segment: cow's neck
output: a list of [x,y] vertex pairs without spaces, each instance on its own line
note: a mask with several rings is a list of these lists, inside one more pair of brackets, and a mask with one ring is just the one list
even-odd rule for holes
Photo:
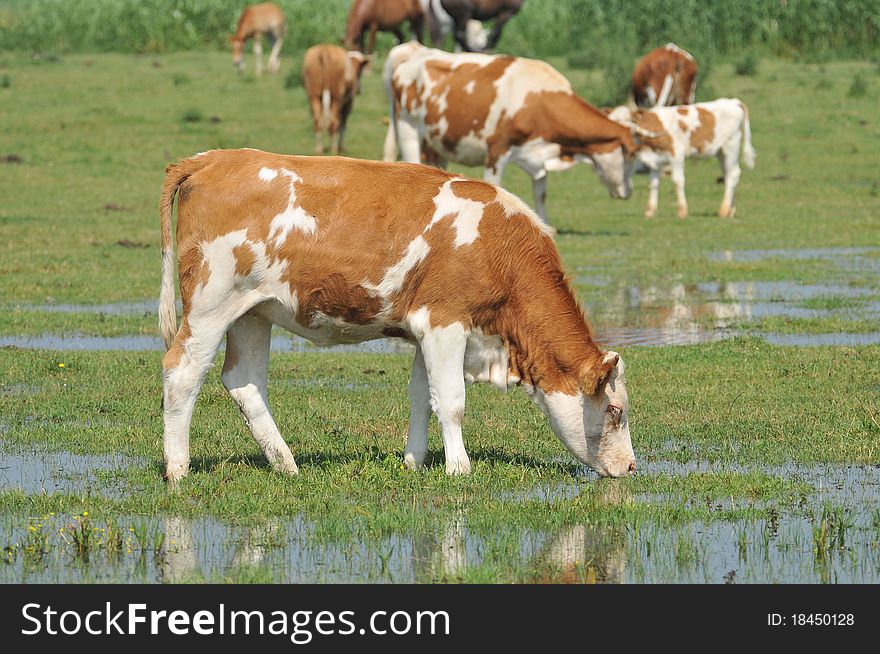
[[559,145],[565,153],[591,155],[607,152],[611,147],[615,147],[626,138],[627,128],[609,119],[597,109],[574,94],[558,92],[545,94],[545,103],[548,108],[544,117],[550,119],[544,121],[540,128],[544,133],[544,138]]
[[508,343],[511,373],[520,378],[523,383],[542,388],[545,392],[561,391],[572,395],[579,389],[592,370],[599,371],[603,355],[593,340],[590,329],[561,270],[538,272],[541,268],[529,267],[522,270],[520,277],[513,286],[517,291],[501,314],[497,327],[498,334]]

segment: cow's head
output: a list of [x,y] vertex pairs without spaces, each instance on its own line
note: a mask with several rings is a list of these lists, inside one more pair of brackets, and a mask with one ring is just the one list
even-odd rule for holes
[[482,52],[486,50],[489,40],[489,34],[481,21],[471,19],[466,22],[466,37],[468,45],[473,52]]
[[352,95],[360,93],[360,78],[364,69],[369,66],[373,59],[372,55],[366,55],[359,51],[355,50],[349,50],[346,54],[346,84],[351,89]]
[[631,136],[627,134],[618,141],[612,142],[600,151],[593,152],[590,156],[597,173],[613,198],[628,199],[632,193],[632,177],[634,165],[633,158],[636,149]]
[[624,375],[624,363],[616,352],[606,352],[598,370],[593,366],[582,373],[578,390],[571,394],[558,391],[546,392],[539,387],[528,389],[532,397],[549,419],[552,429],[570,452],[580,461],[590,466],[602,476],[620,477],[632,474],[636,466],[628,422],[629,404]]
[[244,70],[244,40],[239,38],[235,35],[227,36],[232,48],[232,57],[234,66],[241,72]]

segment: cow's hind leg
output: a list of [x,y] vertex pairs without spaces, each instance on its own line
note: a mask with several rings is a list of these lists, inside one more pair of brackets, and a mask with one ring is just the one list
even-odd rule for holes
[[465,384],[463,371],[467,337],[461,324],[455,323],[446,327],[428,329],[421,338],[420,345],[424,360],[428,383],[430,404],[440,423],[444,444],[446,463],[446,471],[449,475],[470,473],[470,462],[463,443],[461,430],[465,407]]
[[547,183],[547,172],[542,170],[542,174],[538,177],[533,177],[533,189],[535,204],[535,210],[538,215],[545,223],[549,223],[546,211]]
[[277,470],[291,474],[297,473],[298,469],[291,451],[279,432],[268,405],[267,383],[271,328],[271,322],[257,315],[247,314],[234,321],[227,334],[227,344],[221,380],[238,406],[253,436],[267,460]]
[[688,215],[688,205],[685,193],[685,167],[684,158],[671,161],[672,173],[672,180],[675,187],[677,197],[678,213],[679,218],[686,218]]
[[736,210],[735,203],[735,194],[741,175],[741,169],[738,161],[739,157],[740,143],[738,142],[732,144],[728,144],[722,147],[719,156],[724,172],[724,193],[722,202],[719,212],[719,216],[723,218],[729,218],[734,216]]
[[655,167],[650,169],[649,198],[647,207],[644,215],[647,218],[651,218],[655,216],[658,206],[658,201],[659,191],[661,172],[659,168]]
[[209,315],[195,316],[191,313],[184,318],[180,328],[163,360],[163,393],[165,478],[172,486],[188,473],[190,461],[189,434],[193,409],[206,374],[212,365],[223,337],[229,325],[237,316],[230,316],[228,320],[221,315],[213,316]]
[[428,448],[428,427],[431,411],[428,381],[424,358],[420,347],[417,347],[413,362],[408,391],[410,406],[410,418],[404,460],[406,466],[413,470],[418,469],[423,464]]
[[276,73],[280,70],[280,52],[283,42],[283,38],[279,37],[272,37],[273,42],[268,61],[269,72]]

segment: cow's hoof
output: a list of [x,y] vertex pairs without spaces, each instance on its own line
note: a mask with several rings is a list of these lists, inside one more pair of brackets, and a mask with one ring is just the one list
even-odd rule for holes
[[678,216],[680,219],[684,219],[688,217],[688,211],[685,207],[685,209],[679,209],[678,212]]
[[465,457],[457,460],[450,460],[446,462],[446,474],[450,476],[465,475],[469,475],[471,471],[471,467],[469,458]]
[[644,217],[647,218],[653,218],[655,215],[655,210],[646,210],[644,213]]
[[299,471],[298,467],[295,462],[278,461],[272,464],[273,469],[278,472],[286,475],[291,476],[298,475]]
[[413,453],[409,452],[404,455],[404,464],[408,470],[414,471],[422,468],[425,456],[425,455],[418,456]]

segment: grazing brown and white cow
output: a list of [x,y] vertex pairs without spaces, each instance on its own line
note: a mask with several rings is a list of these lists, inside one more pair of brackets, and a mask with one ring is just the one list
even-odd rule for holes
[[498,184],[508,163],[516,163],[532,178],[536,211],[547,222],[545,203],[548,172],[568,169],[580,162],[592,164],[614,198],[628,198],[631,192],[632,157],[638,147],[632,130],[610,119],[602,112],[577,96],[566,78],[547,63],[518,57],[470,53],[452,54],[410,42],[392,49],[385,64],[384,76],[391,107],[391,119],[385,145],[384,161],[396,160],[398,143],[404,161],[419,162],[423,143],[443,159],[473,166],[485,165],[485,180]]
[[[343,41],[344,46],[351,51],[356,49],[368,54],[374,53],[377,31],[392,32],[401,44],[405,41],[402,29],[404,23],[409,22],[412,38],[422,41],[423,34],[424,15],[420,0],[354,0],[347,18],[346,35]],[[369,44],[365,47],[365,32],[370,34]]]
[[278,72],[280,65],[280,52],[287,29],[286,21],[283,12],[280,7],[273,3],[262,3],[246,7],[240,16],[236,33],[229,37],[233,51],[233,61],[239,72],[243,72],[245,68],[244,59],[244,49],[247,39],[253,39],[253,49],[255,60],[255,72],[258,76],[262,74],[262,38],[264,34],[271,41],[272,47],[268,61],[269,72]]
[[[417,343],[409,386],[410,421],[404,462],[411,468],[420,468],[426,455],[430,411],[439,417],[449,475],[470,472],[470,463],[461,436],[466,381],[489,382],[503,390],[518,383],[548,416],[553,431],[576,457],[603,475],[624,476],[636,469],[628,425],[628,401],[622,359],[615,353],[599,350],[564,273],[549,229],[515,196],[485,182],[461,178],[432,167],[341,158],[286,156],[247,149],[210,151],[168,166],[160,204],[163,261],[159,325],[168,350],[163,359],[165,470],[171,483],[186,475],[189,465],[189,428],[196,396],[226,334],[226,353],[221,377],[267,459],[280,471],[297,473],[295,461],[271,414],[267,399],[267,372],[271,330],[274,323],[321,346],[393,336]],[[175,310],[172,204],[178,194],[177,242],[183,317],[178,329]]]
[[699,157],[718,156],[725,185],[723,200],[719,210],[720,217],[732,217],[735,212],[735,191],[741,175],[739,161],[741,151],[746,168],[754,168],[756,154],[751,142],[749,115],[746,105],[738,99],[723,98],[714,101],[675,107],[656,107],[652,109],[633,111],[627,106],[616,107],[608,117],[627,123],[634,123],[649,131],[656,132],[657,138],[643,138],[637,157],[651,171],[650,194],[645,216],[653,218],[657,209],[661,168],[666,164],[671,164],[671,172],[677,195],[679,217],[687,218],[688,208],[685,193],[684,165],[686,157]]
[[632,76],[630,95],[630,103],[631,107],[642,106],[666,106],[688,104],[693,104],[695,95],[698,66],[693,56],[673,43],[668,43],[664,46],[654,49],[646,55],[637,63]]
[[358,51],[346,51],[339,46],[327,44],[310,47],[305,53],[302,74],[304,86],[309,98],[316,141],[315,150],[319,154],[324,152],[323,135],[325,131],[330,135],[330,151],[336,155],[342,150],[347,121],[353,106],[354,99],[358,92],[361,73],[370,58]]

